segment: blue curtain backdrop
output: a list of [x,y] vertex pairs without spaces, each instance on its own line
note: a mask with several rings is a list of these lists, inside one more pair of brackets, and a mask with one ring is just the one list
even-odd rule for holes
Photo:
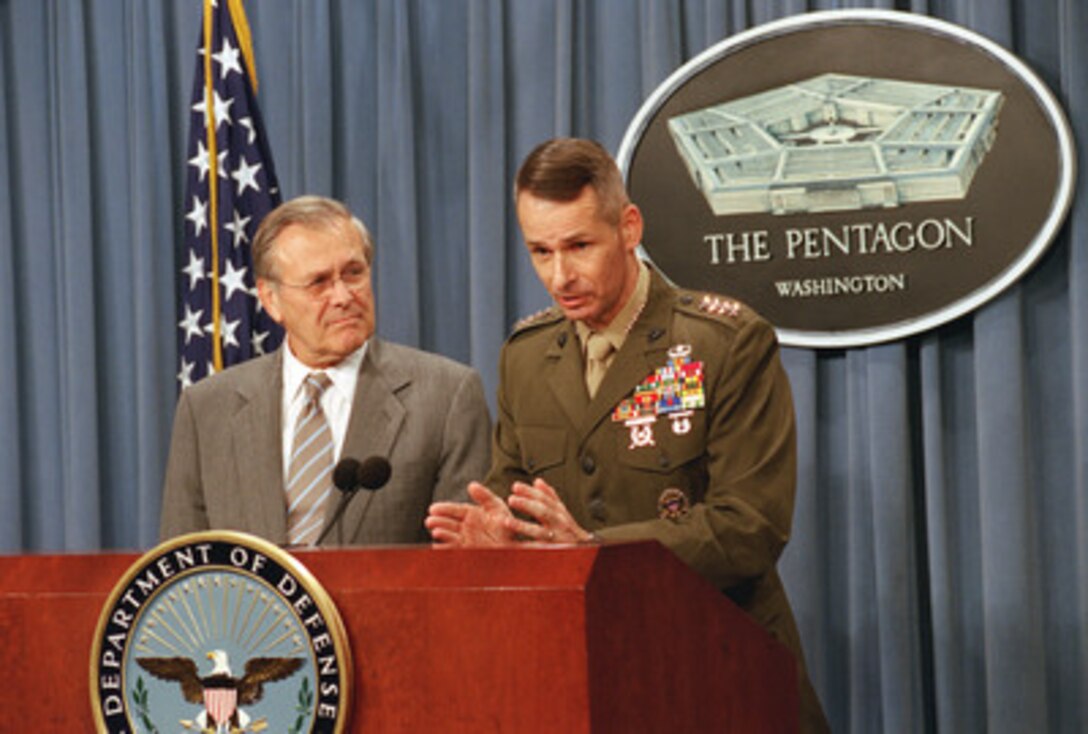
[[[882,346],[837,351],[785,350],[799,420],[800,472],[794,536],[781,565],[803,632],[810,667],[836,732],[1082,732],[1088,729],[1088,294],[1088,197],[1081,182],[1072,212],[1055,245],[1020,283],[980,311],[924,335]],[[541,139],[568,133],[597,138],[614,151],[643,99],[679,64],[735,32],[796,13],[845,7],[880,7],[932,15],[973,29],[1018,54],[1049,84],[1067,110],[1079,141],[1088,141],[1088,2],[1080,0],[941,0],[905,2],[803,2],[799,0],[249,0],[263,109],[285,198],[309,191],[343,199],[370,224],[378,241],[377,283],[380,333],[475,365],[494,391],[498,349],[512,322],[548,301],[522,251],[509,203],[510,177],[523,155]],[[182,196],[189,97],[200,0],[0,0],[0,552],[145,548],[156,542],[160,484],[175,399],[175,312],[184,210]]]

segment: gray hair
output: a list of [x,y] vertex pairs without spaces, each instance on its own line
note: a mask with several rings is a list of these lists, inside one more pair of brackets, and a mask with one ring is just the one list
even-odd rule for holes
[[287,227],[297,224],[309,229],[334,229],[350,222],[360,234],[365,261],[372,264],[374,245],[370,232],[360,219],[352,214],[348,208],[340,202],[326,197],[311,195],[304,195],[283,203],[264,218],[258,228],[252,244],[253,267],[257,277],[274,280],[273,254],[275,240]]

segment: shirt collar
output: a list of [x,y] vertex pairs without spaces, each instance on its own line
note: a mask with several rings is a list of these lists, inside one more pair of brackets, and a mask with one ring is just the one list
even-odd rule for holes
[[289,403],[298,396],[307,375],[320,371],[328,375],[332,383],[332,388],[341,394],[351,396],[354,392],[355,382],[369,344],[369,340],[336,365],[319,370],[310,367],[301,362],[292,352],[285,340],[283,351],[283,373],[284,395]]
[[[622,346],[628,333],[642,311],[648,299],[650,280],[649,267],[639,258],[638,263],[639,270],[636,282],[636,286],[631,296],[616,317],[603,329],[596,332],[610,342],[617,353]],[[584,352],[587,338],[593,331],[581,321],[577,321],[574,326]]]

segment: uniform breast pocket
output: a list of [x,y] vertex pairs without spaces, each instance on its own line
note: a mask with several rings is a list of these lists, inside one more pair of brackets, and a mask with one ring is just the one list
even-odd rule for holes
[[565,459],[566,431],[558,428],[544,427],[521,426],[516,429],[521,451],[522,467],[528,474],[538,476],[563,464]]
[[689,512],[694,503],[702,501],[706,484],[706,461],[705,440],[702,433],[673,434],[666,421],[658,420],[653,426],[652,442],[644,432],[633,439],[628,427],[620,426],[617,437],[621,479],[633,519],[664,518],[680,518]]
[[701,425],[681,433],[671,430],[669,422],[660,419],[652,423],[634,428],[617,423],[618,456],[621,463],[627,468],[639,471],[665,475],[699,469],[705,458],[705,435]]

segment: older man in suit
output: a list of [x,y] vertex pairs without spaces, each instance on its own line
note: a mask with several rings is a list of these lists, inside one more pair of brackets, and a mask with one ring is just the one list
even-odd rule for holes
[[488,468],[490,421],[480,379],[474,370],[442,357],[381,340],[375,334],[375,312],[371,276],[373,245],[366,227],[337,201],[308,195],[287,202],[265,217],[253,241],[253,258],[260,304],[286,331],[284,345],[275,352],[228,369],[187,388],[179,398],[165,479],[160,533],[163,538],[203,529],[236,529],[282,544],[310,546],[324,533],[338,503],[331,470],[339,458],[387,457],[392,467],[390,482],[379,492],[359,496],[328,535],[327,542],[339,544],[426,542],[423,520],[432,501],[464,498],[465,485]]

